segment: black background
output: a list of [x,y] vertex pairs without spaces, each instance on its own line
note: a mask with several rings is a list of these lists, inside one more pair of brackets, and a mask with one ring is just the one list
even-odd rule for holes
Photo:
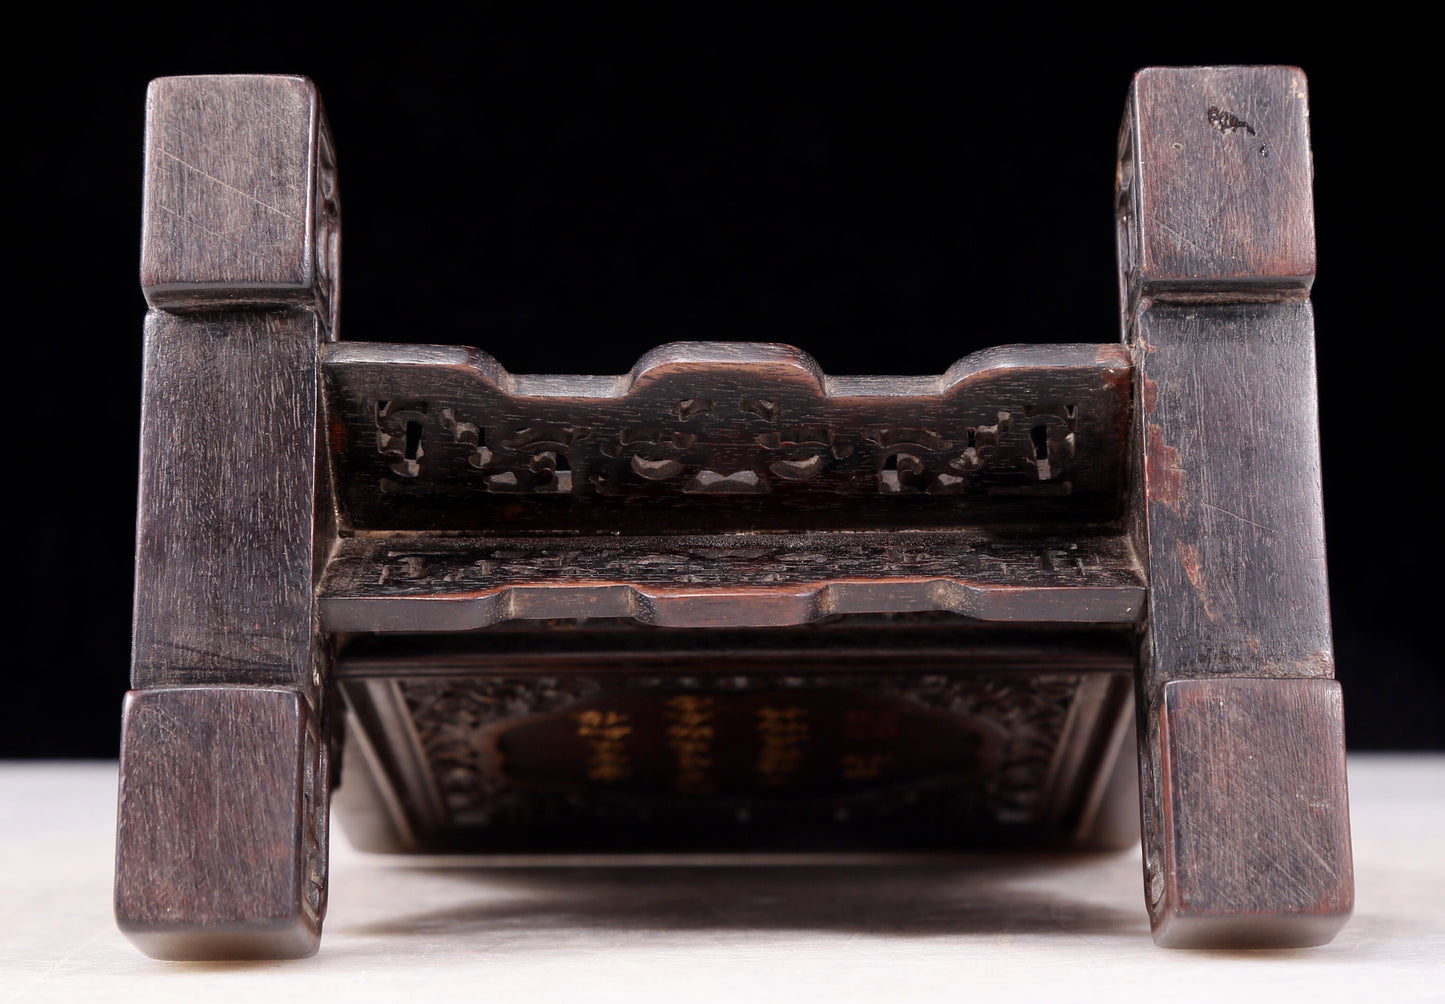
[[1424,71],[1410,58],[1410,27],[1369,17],[1336,23],[1211,12],[1108,9],[1065,25],[1023,6],[932,18],[901,9],[682,7],[637,13],[605,5],[579,15],[533,5],[468,7],[465,17],[399,9],[373,20],[345,20],[304,6],[250,4],[57,17],[33,37],[11,36],[19,71],[11,75],[13,248],[9,385],[7,493],[18,498],[8,564],[12,643],[0,712],[0,755],[114,756],[127,673],[143,299],[137,285],[144,87],[156,75],[228,72],[304,72],[319,83],[337,141],[345,218],[343,338],[477,344],[516,372],[623,372],[651,345],[686,338],[785,341],[805,347],[829,373],[935,373],[966,352],[1002,342],[1107,341],[1117,337],[1111,202],[1117,126],[1132,71],[1149,64],[1294,63],[1310,74],[1319,264],[1315,289],[1328,539],[1338,664],[1352,748],[1445,748],[1445,672],[1432,629],[1442,619],[1432,579],[1441,533],[1436,296],[1437,257],[1421,248],[1439,223],[1433,113]]

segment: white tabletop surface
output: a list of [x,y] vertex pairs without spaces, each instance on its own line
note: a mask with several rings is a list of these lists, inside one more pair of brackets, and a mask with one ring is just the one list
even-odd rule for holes
[[0,1001],[174,1000],[195,1004],[238,1001],[647,1001],[1070,1001],[1231,1002],[1240,1000],[1384,1002],[1445,999],[1445,756],[1356,755],[1349,762],[1358,904],[1353,919],[1331,945],[1306,951],[1182,952],[1153,948],[1142,903],[1139,852],[1071,858],[974,857],[896,862],[646,863],[557,866],[435,865],[369,857],[334,838],[330,909],[320,954],[309,960],[283,963],[165,964],[141,956],[115,931],[111,906],[115,764],[2,764],[0,783]]

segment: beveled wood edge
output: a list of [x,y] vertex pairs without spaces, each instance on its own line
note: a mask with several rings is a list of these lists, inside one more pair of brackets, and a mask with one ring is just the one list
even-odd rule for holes
[[[951,531],[922,531],[908,534],[899,542],[934,554],[936,567],[914,571],[906,567],[835,568],[837,558],[793,565],[767,580],[729,562],[759,546],[777,547],[773,535],[757,534],[567,538],[576,551],[564,572],[538,563],[560,544],[557,540],[394,534],[368,535],[340,540],[318,590],[321,624],[327,632],[472,630],[505,621],[563,618],[622,618],[657,627],[774,627],[803,625],[838,614],[949,612],[984,621],[1128,624],[1142,620],[1146,585],[1134,552],[1119,536],[1071,537],[1069,553],[1089,554],[1096,563],[1087,569],[1039,560],[1055,540],[1029,537],[998,539],[992,534]],[[790,535],[801,552],[832,548],[851,554],[892,537],[870,532],[825,531]],[[648,578],[644,563],[634,576],[617,562],[648,556],[653,548],[691,562],[693,581]],[[472,567],[498,547],[514,550],[520,546],[531,550],[511,557],[518,567],[479,573]],[[396,566],[414,560],[421,565],[394,578]],[[978,547],[986,548],[988,564],[978,564]]]
[[[335,143],[319,88],[311,78],[298,74],[180,74],[153,78],[147,86],[141,248],[139,278],[149,308],[175,313],[267,309],[301,306],[315,307],[324,320],[327,340],[336,340],[339,323],[340,274],[339,209],[335,164]],[[152,246],[154,235],[149,221],[154,211],[151,161],[157,150],[156,124],[163,89],[178,85],[259,81],[294,85],[304,92],[309,106],[306,143],[309,180],[306,187],[302,241],[301,274],[291,281],[157,281],[155,273],[157,252]],[[328,197],[337,214],[325,236],[327,246],[319,245],[318,224]],[[320,190],[329,184],[329,193]]]
[[[1146,897],[1155,944],[1170,949],[1292,949],[1316,947],[1329,943],[1354,914],[1354,876],[1341,684],[1327,677],[1249,677],[1174,679],[1160,687],[1157,732],[1152,739],[1158,751],[1157,797],[1163,861],[1145,864]],[[1250,819],[1251,827],[1228,827],[1232,871],[1266,871],[1250,857],[1272,856],[1269,875],[1282,870],[1278,859],[1298,856],[1310,872],[1325,875],[1314,888],[1293,888],[1265,899],[1266,903],[1197,902],[1215,891],[1211,883],[1181,895],[1181,866],[1190,856],[1181,852],[1180,818],[1186,807],[1179,785],[1190,778],[1190,766],[1179,762],[1186,754],[1213,766],[1235,762],[1256,770],[1289,770],[1287,746],[1306,739],[1315,776],[1300,780],[1295,799],[1267,799],[1268,812]],[[1227,701],[1271,700],[1292,705],[1297,720],[1286,721],[1276,712],[1262,731],[1238,735],[1237,749],[1203,748],[1180,742],[1171,721],[1189,712],[1178,710],[1186,699],[1223,710]],[[1244,814],[1248,799],[1259,798],[1252,786],[1235,784],[1233,791],[1217,790],[1219,805],[1189,809]],[[1335,854],[1307,840],[1333,830]]]
[[985,621],[1056,621],[1062,623],[1134,623],[1141,619],[1144,596],[1143,586],[1087,587],[1024,587],[976,584],[949,578],[848,581],[770,589],[663,589],[623,583],[599,583],[576,586],[511,586],[478,592],[441,595],[384,597],[322,596],[320,606],[323,629],[330,632],[379,631],[465,631],[510,620],[594,617],[621,617],[658,627],[779,627],[811,623],[837,614],[946,611]]
[[[1153,266],[1147,275],[1132,254],[1142,249],[1140,216],[1142,212],[1138,162],[1142,139],[1139,105],[1142,87],[1151,77],[1190,74],[1198,76],[1249,71],[1279,71],[1288,75],[1293,91],[1304,104],[1305,147],[1310,148],[1307,74],[1299,67],[1291,64],[1214,64],[1205,66],[1152,66],[1139,69],[1131,78],[1119,135],[1120,157],[1131,162],[1119,164],[1115,184],[1117,251],[1121,304],[1126,340],[1135,316],[1155,302],[1185,305],[1266,302],[1309,299],[1317,271],[1263,274],[1241,270],[1235,273],[1216,273],[1205,276],[1166,273]],[[1314,250],[1314,217],[1310,201],[1310,263],[1316,262]],[[1119,189],[1125,181],[1131,182],[1126,206]],[[1313,159],[1309,159],[1311,177],[1305,187],[1312,189]]]
[[[112,907],[119,931],[146,955],[166,961],[277,960],[309,957],[317,952],[327,907],[329,791],[329,743],[324,725],[302,693],[291,687],[194,685],[137,688],[127,692],[123,705]],[[254,812],[277,811],[277,806],[254,805],[254,798],[285,794],[279,813],[290,832],[269,846],[235,845],[227,856],[186,830],[196,826],[186,801],[204,795],[179,782],[188,773],[209,780],[218,804],[202,803],[214,813],[224,806]],[[250,899],[237,874],[246,868],[239,856],[275,854],[289,877],[284,902]],[[156,794],[157,785],[170,800],[171,821],[128,811],[128,793],[142,799]],[[169,727],[144,729],[137,722],[142,714],[163,719]],[[168,840],[174,853],[177,835],[188,854],[165,855]],[[211,892],[204,903],[194,890],[198,886]],[[311,885],[317,885],[315,903],[307,900]]]
[[972,382],[997,371],[1021,369],[1094,369],[1104,372],[1107,382],[1127,385],[1132,372],[1128,350],[1115,343],[1016,344],[992,347],[966,355],[937,376],[834,376],[823,373],[814,359],[800,349],[779,343],[698,341],[666,343],[645,353],[628,373],[617,375],[513,374],[484,350],[465,346],[340,342],[323,347],[323,364],[329,372],[356,366],[411,368],[441,367],[474,374],[476,379],[512,397],[563,398],[586,400],[625,398],[671,376],[695,376],[699,370],[716,372],[733,368],[748,372],[753,382],[780,381],[794,386],[811,385],[820,399],[942,397],[960,393]]

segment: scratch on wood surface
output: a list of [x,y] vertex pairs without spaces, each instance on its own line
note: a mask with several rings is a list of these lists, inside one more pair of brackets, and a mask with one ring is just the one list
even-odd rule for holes
[[[1337,865],[1332,861],[1319,853],[1310,840],[1302,838],[1307,835],[1297,833],[1292,835],[1296,838],[1291,842],[1294,847],[1307,851],[1318,864],[1323,871],[1332,877],[1338,875],[1339,870]],[[1307,896],[1313,892],[1309,885],[1295,880],[1299,892]]]
[[162,148],[159,153],[184,167],[195,172],[208,180],[241,196],[247,200],[263,207],[293,222],[304,224],[304,221],[292,215],[277,207],[257,198],[252,194],[234,186],[206,172],[197,166],[177,156]]
[[196,221],[164,205],[158,205],[160,209],[167,214],[180,220],[184,223],[199,229],[209,235],[232,244],[238,243],[232,236],[208,228]]
[[1151,222],[1157,225],[1162,230],[1170,234],[1182,242],[1187,244],[1206,258],[1211,258],[1215,252],[1201,245],[1186,234],[1164,222],[1158,215],[1151,215]]
[[1332,653],[1325,650],[1318,650],[1302,659],[1283,661],[1271,659],[1266,661],[1261,668],[1270,676],[1286,678],[1318,678],[1331,679],[1334,675],[1334,662]]
[[1266,531],[1272,531],[1276,528],[1252,520],[1240,514],[1203,500],[1200,500],[1200,504],[1205,507],[1228,515],[1247,524]]

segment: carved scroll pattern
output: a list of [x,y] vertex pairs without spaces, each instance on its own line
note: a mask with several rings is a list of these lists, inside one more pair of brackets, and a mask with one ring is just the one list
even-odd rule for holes
[[895,693],[928,708],[979,716],[996,724],[1006,736],[1004,757],[998,770],[987,778],[980,788],[939,790],[913,804],[912,813],[924,817],[971,818],[981,813],[991,815],[999,825],[1024,824],[1034,819],[1043,807],[1041,803],[1059,742],[1080,681],[1077,676],[1040,676],[1013,679],[988,676],[957,677],[932,675],[897,684],[881,683],[884,693]]
[[[716,343],[665,347],[624,377],[513,377],[475,349],[342,344],[327,349],[328,409],[344,519],[357,529],[476,529],[509,525],[521,529],[677,532],[667,521],[671,514],[733,513],[707,526],[731,530],[739,513],[756,528],[867,525],[881,518],[909,525],[957,524],[962,512],[981,521],[1063,516],[1101,522],[1119,516],[1130,369],[1118,346],[1024,346],[990,351],[961,362],[942,377],[829,378],[797,350],[774,346],[732,346],[725,362]],[[627,525],[599,527],[595,521],[614,517]]]
[[314,186],[314,219],[313,234],[317,305],[321,316],[326,319],[328,336],[332,339],[338,338],[338,304],[337,290],[339,278],[341,221],[336,159],[329,126],[323,117],[318,131]]
[[305,886],[302,906],[313,921],[319,923],[326,913],[327,897],[328,842],[329,838],[330,764],[327,744],[321,740],[319,729],[312,727],[306,730],[304,753],[304,775],[302,791],[302,847]]
[[623,426],[488,422],[484,416],[430,401],[377,400],[373,441],[389,467],[377,486],[383,492],[423,491],[427,485],[451,481],[492,494],[546,493],[616,495],[635,493],[679,492],[691,495],[759,495],[773,492],[963,495],[978,475],[987,475],[993,495],[1068,495],[1073,487],[1069,476],[1077,451],[1078,406],[1055,401],[1026,405],[1020,412],[992,409],[992,421],[961,427],[787,425],[776,402],[746,399],[722,405],[708,401],[712,422],[690,421],[697,398],[679,401],[671,421]]

